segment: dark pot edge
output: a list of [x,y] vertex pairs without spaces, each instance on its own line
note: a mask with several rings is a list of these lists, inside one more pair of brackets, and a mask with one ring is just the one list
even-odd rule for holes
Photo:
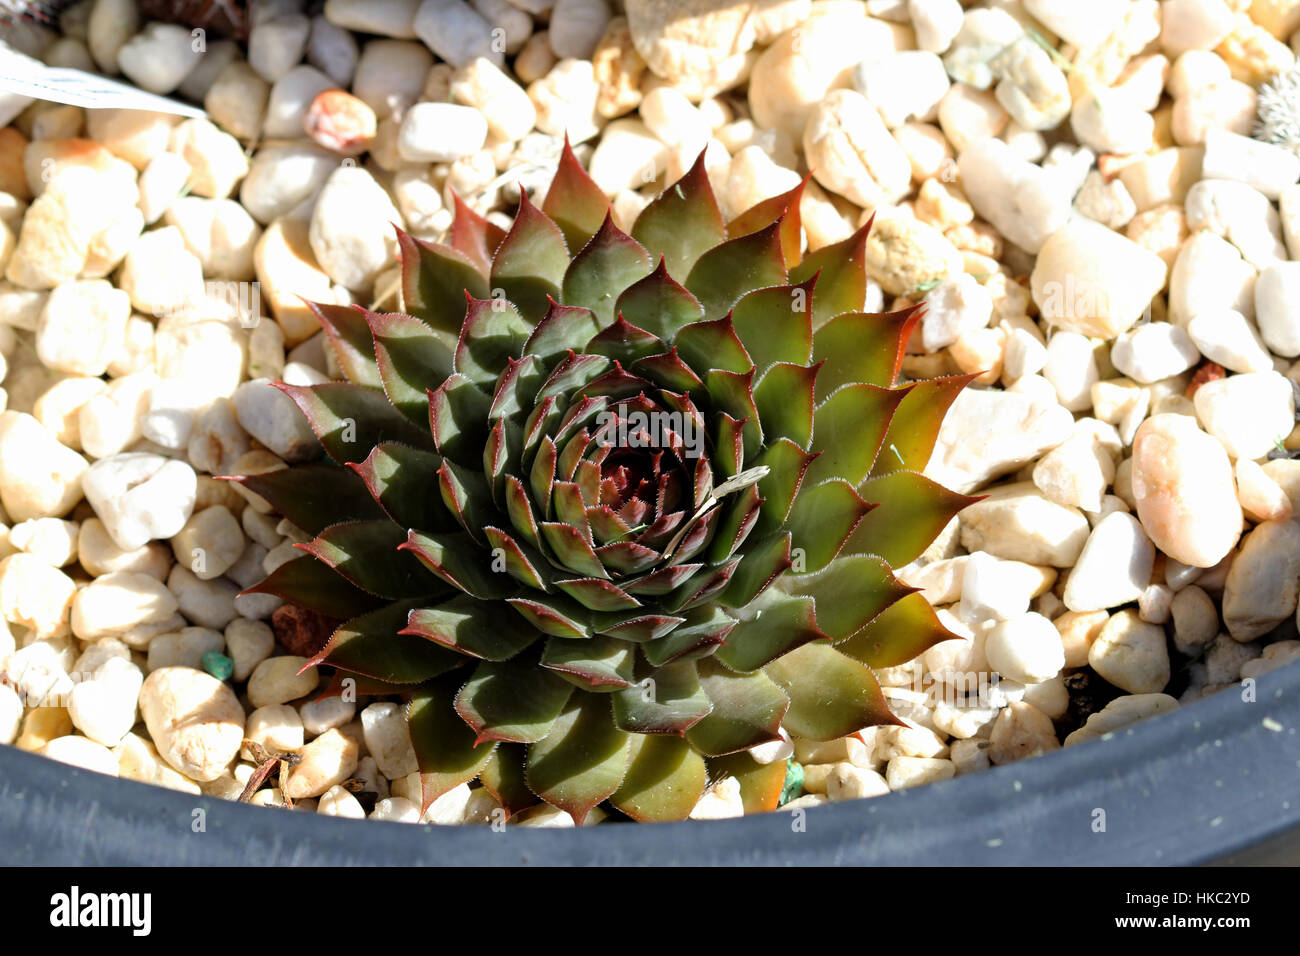
[[632,865],[942,864],[947,865],[1188,865],[1218,861],[1253,862],[1267,846],[1295,846],[1300,824],[1300,672],[1300,661],[1255,681],[1253,702],[1232,689],[1105,738],[1046,756],[883,797],[811,808],[800,820],[788,811],[708,823],[605,825],[576,831],[515,828],[410,826],[285,814],[96,775],[8,747],[0,747],[0,863],[27,865],[500,865],[523,864]]

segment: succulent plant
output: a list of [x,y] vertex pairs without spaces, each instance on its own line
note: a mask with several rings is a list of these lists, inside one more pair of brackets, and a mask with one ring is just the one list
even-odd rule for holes
[[867,231],[800,257],[799,187],[725,223],[700,162],[641,212],[629,237],[615,225],[606,200],[567,147],[541,209],[524,196],[508,233],[457,202],[446,245],[399,234],[405,314],[321,304],[314,307],[347,381],[280,388],[303,412],[324,449],[324,459],[236,479],[313,537],[255,588],[326,616],[336,630],[312,660],[354,680],[357,691],[403,696],[425,803],[475,777],[512,813],[543,800],[582,821],[602,801],[637,821],[685,818],[712,780],[735,777],[749,812],[777,807],[786,762],[761,763],[747,752],[782,733],[825,741],[895,720],[872,669],[902,664],[949,635],[922,596],[896,580],[890,568],[914,560],[968,499],[921,476],[944,414],[968,377],[939,378],[895,387],[905,345],[920,313],[864,314]]

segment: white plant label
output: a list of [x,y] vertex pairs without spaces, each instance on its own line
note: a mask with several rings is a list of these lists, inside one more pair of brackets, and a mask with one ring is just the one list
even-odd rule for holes
[[169,98],[146,92],[132,85],[72,68],[50,68],[24,56],[0,57],[0,93],[8,93],[87,108],[110,108],[148,110],[192,117],[204,117],[203,109]]

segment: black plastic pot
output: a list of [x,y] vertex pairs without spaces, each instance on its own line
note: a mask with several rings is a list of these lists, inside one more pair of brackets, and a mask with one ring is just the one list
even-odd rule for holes
[[[58,865],[275,865],[726,864],[1184,865],[1202,863],[1300,863],[1300,662],[1258,679],[1250,702],[1234,689],[1097,741],[1031,760],[885,797],[812,808],[797,828],[792,813],[780,812],[720,822],[653,825],[613,824],[577,830],[471,827],[428,827],[343,820],[243,806],[95,775],[6,747],[0,747],[0,863]],[[193,824],[198,809],[204,810],[205,830],[196,833]]]

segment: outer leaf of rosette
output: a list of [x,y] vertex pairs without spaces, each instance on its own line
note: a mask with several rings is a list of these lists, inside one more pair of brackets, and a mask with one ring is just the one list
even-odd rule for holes
[[982,499],[956,493],[916,472],[899,471],[864,481],[857,489],[864,499],[877,505],[858,525],[845,545],[844,553],[878,554],[893,567],[901,568],[920,556],[955,515],[965,507]]
[[569,813],[576,824],[581,825],[592,808],[618,790],[626,774],[629,759],[630,735],[616,727],[611,718],[609,697],[602,695],[579,693],[571,697],[549,733],[543,740],[529,745],[526,772],[528,787],[548,803]]
[[467,663],[464,656],[423,638],[399,633],[406,627],[409,612],[421,604],[413,599],[394,603],[346,621],[338,627],[321,650],[309,661],[309,665],[327,664],[349,672],[394,684],[407,685],[418,684]]
[[412,552],[427,568],[454,588],[485,602],[499,600],[509,592],[510,588],[502,575],[491,570],[491,559],[485,550],[464,532],[429,534],[411,530],[402,549]]
[[485,788],[511,816],[538,803],[538,799],[527,786],[525,775],[526,747],[521,744],[499,743],[480,774],[480,781]]
[[873,507],[860,496],[849,483],[841,479],[831,479],[802,490],[791,511],[789,526],[793,533],[793,546],[799,550],[804,572],[814,573],[823,569],[841,552],[847,539]]
[[454,374],[428,393],[428,409],[430,428],[434,442],[439,453],[464,465],[481,467],[482,451],[486,442],[489,427],[488,416],[491,400],[484,391],[463,375]]
[[880,451],[890,430],[891,423],[907,398],[909,386],[899,389],[889,389],[867,384],[845,385],[825,399],[814,413],[814,432],[811,450],[820,454],[810,465],[804,480],[811,486],[832,478],[840,478],[855,486],[862,482],[880,459]]
[[488,296],[490,287],[487,280],[470,258],[449,246],[417,239],[399,230],[398,234],[401,264],[403,303],[408,311],[435,329],[454,335],[458,333],[465,315],[464,303],[466,292],[477,297]]
[[878,617],[852,637],[836,645],[836,650],[874,668],[891,667],[907,663],[938,643],[961,638],[943,626],[930,603],[921,592],[905,596],[882,612]]
[[770,588],[748,609],[736,609],[734,613],[744,612],[746,616],[736,624],[728,636],[726,644],[713,656],[731,670],[746,673],[755,671],[797,647],[827,637],[817,624],[815,599],[805,595],[793,595]]
[[[364,461],[350,466],[385,513],[402,528],[438,532],[453,531],[460,525],[446,509],[439,495],[430,494],[430,476],[435,475],[444,462],[438,454],[395,443],[383,443],[376,446]],[[356,513],[354,509],[345,507],[336,500],[336,510],[345,513]]]
[[518,212],[511,228],[499,246],[493,261],[489,288],[502,290],[506,299],[514,303],[522,315],[529,317],[531,326],[539,322],[546,313],[548,298],[560,300],[563,279],[571,258],[561,230],[522,193]]
[[362,461],[374,446],[386,441],[394,441],[432,450],[433,444],[429,434],[412,423],[388,401],[383,394],[373,389],[348,383],[330,383],[307,386],[296,386],[280,383],[274,385],[291,398],[303,413],[327,454],[337,462]]
[[895,385],[912,331],[924,314],[924,306],[914,306],[898,312],[881,314],[846,312],[836,316],[819,328],[813,337],[813,358],[824,364],[818,380],[818,400],[822,401],[838,388],[846,384],[865,383],[888,388]]
[[737,334],[759,369],[764,370],[777,361],[799,365],[811,364],[813,347],[812,308],[815,280],[811,278],[799,284],[777,286],[755,290],[744,295],[737,301],[731,313],[733,325]]
[[668,271],[677,276],[686,276],[703,254],[723,241],[726,235],[725,225],[708,179],[702,151],[694,164],[677,183],[667,188],[639,214],[631,235],[654,256],[661,256],[666,260]]
[[579,306],[559,304],[553,300],[549,300],[546,314],[533,330],[523,348],[524,355],[536,355],[549,370],[564,358],[568,352],[581,352],[601,328],[594,314],[588,309]]
[[462,678],[454,673],[425,683],[407,695],[406,713],[408,730],[421,775],[422,793],[421,814],[441,795],[476,778],[490,758],[496,742],[476,743],[476,733],[462,720],[452,706]]
[[753,393],[754,370],[752,366],[744,375],[722,370],[710,371],[705,378],[706,388],[716,410],[725,413],[740,424],[740,432],[745,462],[754,461],[763,446],[764,435]]
[[443,381],[453,371],[453,344],[444,333],[437,333],[423,321],[402,313],[379,313],[365,312],[364,316],[373,335],[373,345],[382,386],[392,404],[410,420],[422,427],[427,423],[427,389],[431,384]]
[[623,290],[650,274],[652,266],[650,256],[640,244],[617,228],[608,212],[599,230],[571,261],[563,279],[563,300],[566,305],[586,307],[591,310],[603,329],[614,321],[616,299]]
[[609,200],[584,169],[572,151],[566,135],[559,162],[542,207],[543,212],[561,229],[569,249],[581,249],[600,228],[609,207]]
[[503,663],[485,661],[478,664],[469,680],[458,692],[455,702],[456,712],[476,734],[479,741],[491,740],[520,743],[534,743],[546,736],[574,690],[573,686],[555,674],[539,667],[536,654],[528,653],[528,659]]
[[357,307],[314,302],[303,299],[321,324],[339,367],[348,381],[360,385],[377,388],[382,386],[375,354],[375,348],[369,324],[365,320],[364,311]]
[[500,602],[485,602],[463,595],[459,595],[432,607],[416,607],[410,611],[406,626],[397,633],[423,638],[437,645],[478,660],[501,661],[509,660],[540,639],[540,634]]
[[817,573],[787,575],[781,585],[791,593],[811,596],[816,602],[816,619],[818,627],[833,641],[840,641],[858,632],[892,604],[914,591],[897,580],[887,563],[874,555],[841,555]]
[[482,540],[484,526],[496,518],[492,495],[482,472],[456,464],[448,459],[443,461],[431,479],[436,478],[439,493],[447,510],[456,520],[460,528],[477,542]]
[[323,563],[307,555],[283,563],[260,582],[241,593],[262,593],[274,595],[342,621],[373,611],[383,603],[379,598],[357,587]]
[[922,471],[927,465],[947,411],[962,389],[974,379],[976,375],[961,375],[913,382],[907,395],[899,404],[893,416],[871,473],[875,477],[903,470]]
[[725,241],[702,255],[692,268],[685,282],[686,288],[696,296],[704,307],[706,319],[720,318],[728,313],[742,296],[755,289],[786,284],[787,276],[781,245],[779,224],[774,224],[749,235]]
[[725,316],[719,319],[694,323],[683,327],[677,334],[673,342],[681,359],[703,379],[712,370],[719,369],[741,375],[755,366],[745,347],[737,336],[730,318]]
[[671,342],[683,327],[704,320],[704,309],[697,298],[671,276],[665,260],[661,257],[656,268],[643,278],[624,289],[618,297],[615,310],[630,323],[665,342]]
[[504,230],[478,214],[452,190],[453,218],[448,240],[448,244],[468,258],[483,277],[490,273],[492,257],[506,234]]
[[631,644],[611,638],[598,636],[587,640],[571,640],[553,637],[547,641],[541,661],[541,667],[557,674],[575,686],[592,693],[610,693],[632,686],[635,678],[635,651]]
[[850,237],[840,242],[823,247],[809,254],[790,274],[791,281],[801,282],[817,275],[817,281],[813,302],[813,328],[817,331],[833,317],[845,312],[858,312],[864,308],[867,285],[866,258],[867,236],[872,225],[870,221]]
[[266,500],[272,508],[308,534],[318,534],[343,514],[360,520],[380,518],[383,514],[363,480],[348,468],[324,464],[303,464],[294,467],[244,476],[231,476],[231,480],[238,481],[242,486]]
[[610,802],[619,810],[635,820],[643,822],[662,822],[686,819],[702,795],[707,784],[707,767],[702,757],[683,739],[660,735],[633,734],[630,739],[630,757],[627,774],[617,792],[610,797]]
[[881,725],[904,725],[891,712],[877,680],[870,667],[843,654],[825,642],[805,644],[766,666],[763,671],[788,694],[791,705],[782,723],[791,734],[814,740],[830,740],[853,733],[865,727]]
[[330,526],[309,542],[296,544],[299,549],[311,555],[363,590],[389,600],[427,596],[446,593],[442,583],[428,573],[411,554],[398,549],[407,539],[407,532],[386,517],[377,520],[344,522]]
[[637,734],[674,734],[681,736],[707,716],[714,706],[701,686],[694,661],[681,661],[649,671],[638,683],[613,693],[614,722],[622,729]]
[[799,264],[801,256],[802,236],[801,200],[809,179],[807,175],[798,185],[782,194],[762,200],[732,220],[727,229],[728,236],[732,238],[750,234],[779,221],[781,228],[781,246],[787,270]]
[[455,352],[453,370],[488,392],[494,391],[498,377],[507,369],[508,360],[519,356],[533,329],[533,324],[526,320],[511,303],[503,299],[481,299],[467,297],[465,322],[461,329]]
[[764,499],[754,533],[766,534],[783,526],[798,495],[807,469],[816,455],[806,451],[788,439],[779,438],[767,445],[753,464],[768,468],[767,474],[759,480],[758,491]]
[[813,437],[815,383],[819,373],[819,366],[806,366],[780,362],[768,367],[754,388],[753,393],[767,444],[784,436],[805,450],[810,447]]
[[760,670],[749,673],[737,673],[709,658],[698,662],[698,675],[703,690],[713,705],[710,713],[687,732],[687,737],[694,747],[707,756],[720,756],[747,750],[755,746],[778,739],[782,720],[789,706],[789,699],[783,690]]
[[765,813],[778,809],[788,767],[786,761],[776,761],[766,764],[759,764],[748,752],[738,752],[723,757],[709,758],[708,763],[711,779],[717,780],[728,777],[736,780],[740,787],[742,803],[746,814]]

